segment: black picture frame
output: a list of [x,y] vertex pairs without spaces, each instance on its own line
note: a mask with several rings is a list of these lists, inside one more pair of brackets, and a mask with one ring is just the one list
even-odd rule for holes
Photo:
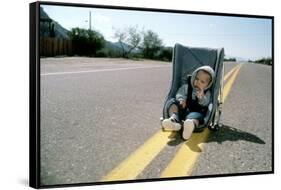
[[[274,173],[274,79],[274,16],[258,15],[252,15],[228,13],[205,12],[197,11],[175,10],[158,9],[152,8],[130,7],[84,4],[69,3],[49,2],[41,1],[39,2],[30,3],[30,17],[29,19],[30,23],[29,27],[30,35],[30,66],[29,64],[30,71],[29,82],[30,86],[29,93],[29,117],[30,124],[29,129],[29,169],[29,185],[34,188],[70,187],[75,186],[95,185],[108,184],[131,183],[152,181],[175,180],[216,177],[237,176],[247,175],[268,174]],[[233,173],[211,174],[195,176],[191,176],[156,178],[135,179],[131,180],[101,181],[96,181],[52,184],[42,184],[41,174],[42,170],[41,165],[41,113],[41,93],[40,89],[42,88],[40,72],[41,74],[40,47],[40,6],[44,5],[68,7],[77,7],[102,9],[128,11],[152,12],[156,13],[200,15],[234,17],[245,18],[266,19],[270,20],[272,25],[271,32],[271,65],[268,67],[271,67],[271,104],[271,123],[272,121],[271,130],[269,135],[271,138],[271,162],[270,169],[265,171],[250,171]],[[247,138],[251,138],[248,135]]]

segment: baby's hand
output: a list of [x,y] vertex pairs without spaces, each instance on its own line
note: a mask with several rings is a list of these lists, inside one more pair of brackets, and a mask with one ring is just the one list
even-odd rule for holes
[[186,100],[180,100],[179,104],[182,109],[186,108]]
[[204,90],[200,89],[196,91],[196,95],[198,99],[202,99],[204,96]]

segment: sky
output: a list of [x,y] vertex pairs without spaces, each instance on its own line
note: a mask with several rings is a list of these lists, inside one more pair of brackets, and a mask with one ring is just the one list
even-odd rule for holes
[[105,39],[114,42],[118,41],[114,37],[114,32],[118,29],[122,29],[127,27],[136,26],[141,30],[151,30],[157,33],[162,40],[165,46],[173,46],[176,42],[187,46],[202,47],[219,48],[223,47],[227,57],[232,57],[241,58],[245,60],[256,60],[265,57],[271,57],[272,47],[272,20],[268,18],[257,18],[207,15],[179,13],[126,10],[107,9],[95,8],[59,6],[49,5],[42,5],[43,9],[52,19],[56,21],[65,28],[69,30],[72,28],[77,27],[89,29],[89,14],[91,11],[91,23],[92,29],[96,30],[103,34]]

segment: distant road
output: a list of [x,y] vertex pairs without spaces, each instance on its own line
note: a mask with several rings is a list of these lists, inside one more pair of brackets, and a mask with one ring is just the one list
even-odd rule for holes
[[[171,78],[171,64],[154,61],[137,61],[118,59],[70,58],[47,58],[41,60],[41,175],[43,184],[63,184],[100,181],[122,163],[127,164],[128,157],[140,154],[144,151],[152,152],[150,157],[137,158],[137,156],[131,159],[141,159],[140,163],[148,162],[145,166],[140,165],[135,167],[135,179],[159,178],[169,163],[176,155],[181,146],[185,143],[178,137],[166,142],[169,134],[159,133],[160,125],[159,121],[162,111],[164,99],[168,92]],[[271,67],[261,65],[243,64],[232,86],[223,108],[223,117],[222,121],[225,126],[218,133],[209,133],[203,145],[197,160],[192,168],[190,175],[205,175],[265,171],[271,170],[271,140],[272,110]],[[226,73],[238,64],[236,63],[225,63],[225,69]],[[140,151],[141,146],[146,147]],[[159,153],[154,151],[159,149]]]

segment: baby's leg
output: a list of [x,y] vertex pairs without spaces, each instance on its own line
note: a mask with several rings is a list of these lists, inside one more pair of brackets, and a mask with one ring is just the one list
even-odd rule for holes
[[183,131],[182,136],[184,140],[188,140],[191,136],[193,132],[195,127],[195,122],[197,122],[193,119],[186,119],[184,122]]
[[202,114],[197,112],[193,112],[189,113],[186,117],[186,121],[185,119],[183,130],[183,134],[182,135],[183,139],[188,140],[191,136],[195,128],[195,127],[199,125],[199,121],[202,117]]
[[192,120],[196,127],[197,126],[199,125],[199,120],[197,119],[192,119]]
[[172,116],[174,114],[178,114],[179,112],[178,106],[176,104],[172,104],[169,109],[169,116]]
[[170,118],[166,119],[163,120],[162,125],[164,130],[169,131],[179,131],[181,129],[181,125],[180,123],[178,114],[179,110],[176,104],[172,104],[169,109],[169,114]]

